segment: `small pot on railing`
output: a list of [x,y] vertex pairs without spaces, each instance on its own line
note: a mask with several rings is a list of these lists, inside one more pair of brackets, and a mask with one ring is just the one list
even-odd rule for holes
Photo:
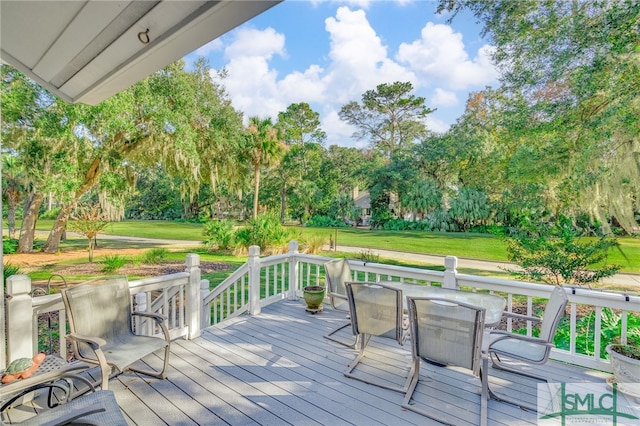
[[306,311],[314,314],[323,310],[323,303],[325,295],[325,287],[321,286],[308,286],[303,288],[303,296],[307,306]]

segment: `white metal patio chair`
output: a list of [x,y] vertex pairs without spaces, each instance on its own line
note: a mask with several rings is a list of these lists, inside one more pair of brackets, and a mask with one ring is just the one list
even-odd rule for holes
[[417,298],[407,297],[408,304],[413,366],[409,386],[402,403],[402,407],[446,424],[455,425],[461,421],[453,416],[439,416],[432,410],[415,403],[410,403],[420,379],[420,364],[422,359],[440,366],[458,366],[469,370],[481,380],[480,425],[486,425],[489,393],[486,372],[489,357],[482,350],[482,342],[485,319],[485,309],[483,308],[447,299],[431,297]]
[[[144,312],[132,312],[130,291],[127,277],[121,276],[95,279],[82,284],[62,289],[62,296],[67,312],[71,333],[67,336],[72,342],[73,350],[77,359],[100,366],[101,370],[102,389],[108,389],[108,380],[114,368],[117,375],[127,369],[164,380],[169,361],[170,349],[170,336],[162,316]],[[134,333],[132,319],[134,315],[152,318],[158,323],[163,337],[138,335]],[[164,349],[164,365],[161,371],[142,370],[131,368],[131,364],[160,349]]]
[[[337,310],[346,312],[348,320],[350,312],[345,283],[349,281],[353,280],[351,269],[347,260],[343,258],[330,260],[324,264],[325,274],[325,278],[328,290],[328,294],[332,307]],[[324,337],[330,340],[352,348],[356,347],[358,340],[357,334],[353,340],[346,341],[333,335],[344,329],[351,326],[351,322],[347,322],[332,331]]]
[[[516,368],[508,365],[503,361],[514,360],[535,365],[541,365],[546,363],[554,346],[553,341],[559,323],[564,314],[569,300],[565,290],[562,286],[556,286],[551,293],[542,318],[521,315],[505,312],[503,315],[541,324],[538,337],[529,336],[498,330],[491,330],[488,334],[486,343],[493,367],[546,382],[547,380],[532,372],[526,372],[523,367]],[[522,401],[516,401],[509,397],[497,394],[489,388],[492,398],[523,406]],[[533,406],[524,406],[530,409],[537,409]]]
[[404,320],[404,310],[401,290],[376,283],[360,282],[345,282],[351,314],[351,322],[354,334],[359,337],[359,352],[355,359],[349,364],[344,374],[347,377],[355,379],[384,388],[400,392],[405,392],[409,386],[410,375],[405,379],[405,383],[401,386],[391,383],[384,383],[362,373],[354,374],[356,368],[365,357],[365,350],[372,336],[382,337],[396,340],[399,345],[403,345],[406,339],[408,322]]

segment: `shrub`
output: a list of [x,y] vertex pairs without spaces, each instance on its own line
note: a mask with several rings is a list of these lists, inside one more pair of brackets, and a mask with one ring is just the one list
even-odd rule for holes
[[105,256],[102,262],[103,264],[102,271],[106,273],[115,272],[124,266],[128,262],[129,261],[124,257],[117,254],[109,257],[109,255]]
[[617,241],[613,238],[602,237],[597,239],[581,240],[577,230],[573,227],[569,219],[561,217],[554,223],[538,223],[524,222],[521,231],[508,240],[507,252],[510,260],[521,267],[523,271],[508,271],[522,278],[558,285],[563,284],[588,284],[600,281],[601,279],[615,274],[621,266],[606,263],[607,256],[609,249],[617,245]]
[[368,262],[372,262],[376,263],[379,262],[379,254],[378,254],[374,252],[370,249],[365,249],[367,250],[363,250],[359,253],[358,258],[359,259],[366,263]]
[[304,248],[305,246],[304,252],[310,254],[316,254],[320,252],[328,241],[328,237],[320,234],[314,234],[307,237],[303,242]]
[[306,222],[305,226],[309,227],[328,228],[344,228],[351,226],[341,220],[330,217],[331,216],[314,215]]
[[20,273],[20,269],[19,266],[10,264],[4,264],[3,269],[3,282],[6,286],[6,280],[9,276],[13,275],[18,274]]
[[149,250],[144,253],[142,259],[142,263],[147,264],[158,264],[162,262],[166,257],[169,252],[166,248],[155,248],[150,250]]
[[245,226],[237,230],[234,235],[234,239],[236,243],[236,250],[245,251],[252,245],[256,245],[261,248],[261,252],[280,253],[286,250],[287,244],[292,234],[280,223],[278,216],[272,213],[266,213],[260,215],[253,219],[249,220]]
[[3,237],[3,253],[6,254],[12,254],[16,253],[18,246],[18,240],[16,239],[11,239]]
[[235,223],[233,220],[225,219],[214,219],[205,223],[203,233],[205,237],[204,245],[209,250],[217,249],[226,250],[233,246],[234,238],[234,231]]

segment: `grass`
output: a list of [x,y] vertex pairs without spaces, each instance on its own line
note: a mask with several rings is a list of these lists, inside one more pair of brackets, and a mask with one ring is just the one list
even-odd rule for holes
[[[319,228],[289,227],[297,238],[309,238],[315,235],[336,238],[338,245],[356,246],[356,247],[393,250],[438,255],[451,255],[466,258],[502,261],[507,261],[506,242],[499,237],[487,234],[463,233],[437,233],[413,231],[380,231],[349,228],[333,229]],[[164,239],[203,241],[202,233],[203,225],[199,224],[160,221],[126,221],[109,224],[104,234]],[[608,261],[622,266],[621,272],[640,273],[640,238],[625,237],[618,239],[619,247],[611,250]],[[86,248],[86,238],[74,240],[69,240],[62,245],[62,249],[73,247],[77,249]],[[50,231],[54,220],[39,220],[37,230]],[[98,242],[104,247],[117,246],[117,241],[102,239],[98,235]],[[134,247],[131,243],[127,247]]]

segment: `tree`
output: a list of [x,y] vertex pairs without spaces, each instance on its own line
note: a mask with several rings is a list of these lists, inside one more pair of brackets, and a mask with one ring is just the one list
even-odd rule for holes
[[[81,196],[96,186],[103,195],[102,200],[115,205],[122,203],[134,182],[137,169],[162,164],[167,173],[178,177],[180,196],[190,202],[196,199],[201,183],[208,181],[214,188],[223,176],[230,187],[239,187],[245,179],[237,160],[237,146],[243,130],[240,115],[234,111],[223,90],[212,82],[206,62],[199,61],[192,72],[186,72],[184,62],[178,61],[126,90],[93,107],[66,104],[52,97],[33,83],[34,90],[29,91],[28,79],[15,71],[3,80],[3,89],[11,100],[8,110],[9,121],[3,123],[3,133],[10,135],[18,155],[25,160],[34,157],[29,170],[34,203],[29,211],[37,212],[40,193],[56,185],[54,191],[63,205],[43,250],[51,252],[56,251],[70,213]],[[45,182],[33,180],[40,175],[48,177]],[[27,226],[34,228],[35,221],[28,221]]]
[[385,157],[391,157],[395,152],[409,149],[416,142],[427,136],[427,129],[424,120],[426,116],[434,111],[425,106],[425,99],[411,94],[413,87],[410,82],[396,82],[391,84],[379,84],[375,90],[367,90],[362,97],[362,103],[351,102],[343,106],[339,113],[340,119],[358,128],[353,136],[358,139],[368,139],[372,147],[380,151]]
[[277,164],[284,154],[285,150],[283,144],[279,138],[277,130],[274,127],[270,118],[262,119],[256,116],[249,118],[249,124],[245,133],[245,141],[244,154],[253,170],[254,178],[254,191],[253,214],[254,220],[258,215],[258,201],[260,185],[261,169],[264,167],[271,167]]
[[279,113],[276,126],[284,142],[289,148],[275,171],[280,187],[280,221],[284,222],[287,204],[287,196],[293,186],[297,185],[304,179],[314,179],[314,169],[319,163],[319,152],[326,138],[326,134],[320,127],[319,114],[311,109],[307,103],[295,103],[288,106],[286,111]]
[[422,219],[425,215],[439,208],[443,208],[443,196],[442,192],[434,180],[422,179],[415,182],[404,195],[401,200],[401,204],[412,212],[414,220]]
[[88,239],[89,262],[93,262],[93,258],[96,236],[109,225],[110,221],[106,219],[98,204],[91,206],[86,206],[80,205],[76,207],[76,212],[72,215],[72,220],[69,224],[70,229],[83,235]]
[[607,228],[610,215],[629,232],[640,232],[640,227],[633,215],[639,210],[640,186],[640,127],[636,124],[640,111],[640,22],[637,2],[632,0],[608,1],[578,1],[550,0],[542,2],[501,0],[490,2],[479,2],[471,0],[441,0],[438,9],[452,11],[454,15],[464,9],[470,10],[484,25],[483,32],[496,47],[494,59],[502,73],[503,88],[510,97],[522,99],[527,113],[524,127],[508,126],[507,130],[516,143],[516,151],[527,146],[513,164],[518,171],[528,164],[534,167],[522,176],[543,175],[547,177],[547,194],[555,193],[552,209],[586,209]]
[[524,271],[510,271],[518,276],[557,285],[568,284],[586,284],[595,283],[606,277],[614,275],[620,269],[619,265],[610,264],[606,262],[608,251],[618,245],[614,238],[604,237],[583,241],[573,226],[570,220],[565,217],[560,217],[556,222],[552,223],[545,222],[541,223],[525,221],[520,232],[508,240],[507,252],[510,260],[522,267]]
[[34,235],[39,211],[45,194],[50,192],[59,193],[74,185],[76,179],[70,167],[74,160],[78,139],[68,126],[69,118],[78,107],[69,105],[56,99],[21,73],[7,65],[1,65],[0,70],[3,76],[1,81],[3,117],[2,123],[3,153],[16,158],[16,163],[25,165],[21,186],[24,191],[25,208],[18,247],[20,253],[31,252],[33,248]]

